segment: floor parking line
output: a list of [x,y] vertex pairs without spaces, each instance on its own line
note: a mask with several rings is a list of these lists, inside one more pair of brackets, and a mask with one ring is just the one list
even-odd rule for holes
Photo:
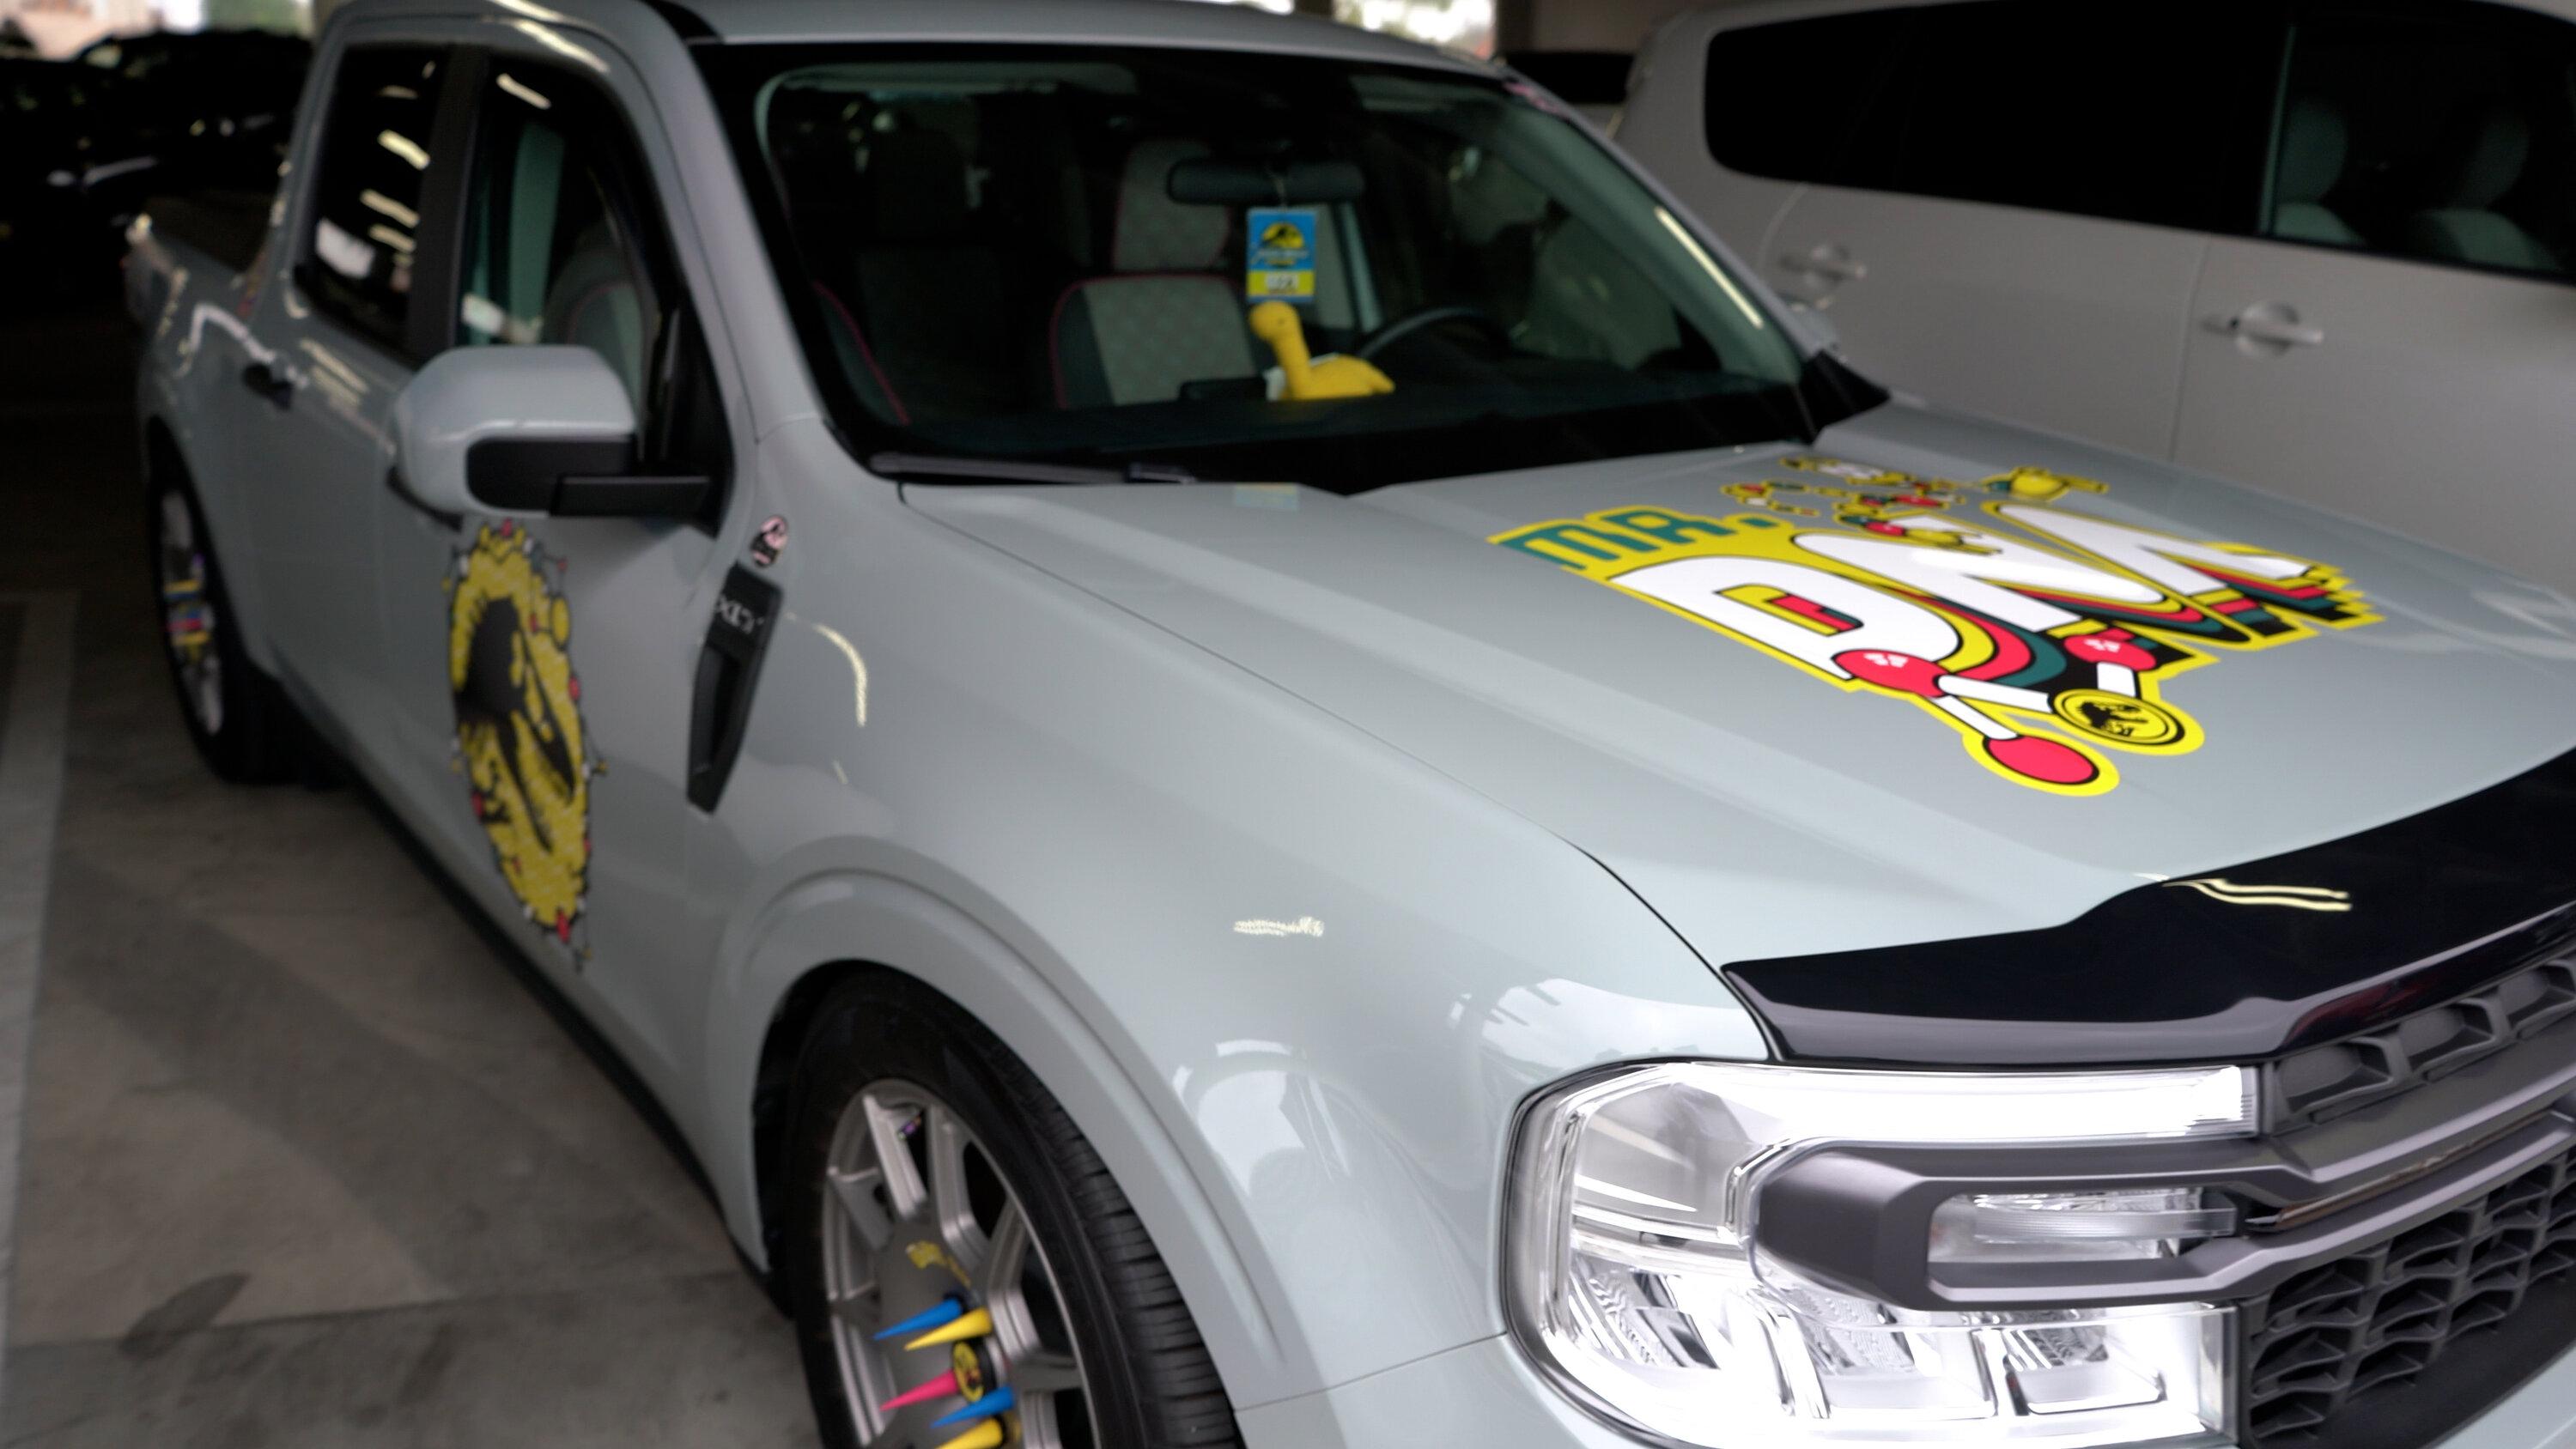
[[[14,1277],[16,1208],[30,1039],[62,781],[77,608],[72,594],[64,594],[0,595],[0,606],[19,616],[13,666],[0,701],[0,1364],[5,1364],[9,1318],[9,1285]],[[7,1383],[0,1377],[0,1408],[5,1408]]]

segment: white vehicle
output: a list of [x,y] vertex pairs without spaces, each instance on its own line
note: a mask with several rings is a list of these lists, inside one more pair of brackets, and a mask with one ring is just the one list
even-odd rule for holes
[[2489,559],[2565,589],[2575,586],[2576,289],[2576,6],[2424,0],[2066,4],[2035,0],[1897,7],[1799,0],[1707,8],[1670,23],[1651,45],[1619,139],[1784,293],[1829,312],[1853,359],[1883,383],[2245,481]]
[[2543,589],[2384,532],[2142,458],[1899,401],[1848,367],[1556,96],[1503,69],[1329,24],[1180,4],[740,0],[701,16],[670,0],[359,0],[329,22],[267,236],[238,270],[164,210],[128,263],[146,346],[138,393],[172,681],[209,766],[247,783],[316,732],[668,1110],[743,1251],[791,1311],[829,1449],[2103,1449],[2564,1449],[2576,1372],[2576,852],[2576,610]]

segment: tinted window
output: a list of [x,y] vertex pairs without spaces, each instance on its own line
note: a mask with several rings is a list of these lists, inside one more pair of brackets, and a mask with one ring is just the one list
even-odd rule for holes
[[1711,149],[1722,165],[1753,174],[2209,230],[2250,230],[2257,212],[2266,105],[2277,70],[2282,25],[2276,6],[2258,0],[2177,0],[2119,15],[2109,7],[2036,0],[1992,1],[1826,18],[1721,34],[1713,44],[1707,84]]
[[2564,276],[2576,253],[2576,50],[2563,23],[2500,7],[2449,3],[2436,6],[2323,7],[2301,18],[2294,31],[2266,215],[2268,234],[2287,240],[2375,250],[2440,262]]
[[464,345],[562,343],[591,347],[609,361],[642,409],[644,381],[665,311],[634,216],[622,144],[623,122],[589,87],[546,69],[498,59],[485,89],[475,168],[469,182],[457,338]]
[[1722,32],[1712,41],[1705,90],[1709,146],[1719,164],[1741,173],[1795,181],[1847,183],[1850,142],[1900,40],[1914,21],[1908,13],[1836,16]]
[[341,62],[323,135],[322,161],[315,181],[305,277],[320,306],[397,351],[402,348],[434,118],[446,59],[441,51],[409,47],[353,50]]
[[1896,75],[1880,94],[1856,146],[1855,162],[1890,189],[2042,210],[2207,230],[2249,230],[2258,204],[2264,106],[2277,77],[2281,27],[2274,7],[2237,0],[2183,0],[2111,13],[2111,7],[2062,5],[2043,0],[2002,0],[1921,10]]

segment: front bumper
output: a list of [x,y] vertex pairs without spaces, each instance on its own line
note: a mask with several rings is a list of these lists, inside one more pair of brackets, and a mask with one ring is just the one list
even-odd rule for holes
[[[1429,1449],[1433,1446],[1474,1446],[1478,1449],[1638,1449],[1639,1441],[1589,1418],[1541,1380],[1507,1338],[1499,1335],[1388,1370],[1337,1388],[1244,1411],[1237,1415],[1249,1449]],[[2576,1348],[2440,1444],[2440,1449],[2576,1449]]]

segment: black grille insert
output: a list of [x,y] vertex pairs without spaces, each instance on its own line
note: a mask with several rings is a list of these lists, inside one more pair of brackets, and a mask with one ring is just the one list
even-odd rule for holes
[[[2546,1335],[2553,1343],[2514,1346],[2552,1352],[2576,1339],[2576,1325],[2554,1312],[2507,1324],[2534,1289],[2576,1268],[2576,1153],[2569,1153],[2386,1243],[2301,1273],[2242,1307],[2246,1442],[2261,1449],[2344,1442],[2348,1431],[2381,1412],[2379,1395],[2409,1385],[2455,1348],[2475,1354],[2489,1351],[2462,1339],[2504,1326],[2513,1335]],[[2485,1405],[2462,1403],[2461,1417]]]
[[2264,1097],[2275,1131],[2318,1123],[2388,1099],[2446,1075],[2576,1013],[2576,950],[2562,941],[2557,956],[2515,972],[2457,1000],[2412,1014],[2381,1029],[2289,1054],[2265,1067]]

